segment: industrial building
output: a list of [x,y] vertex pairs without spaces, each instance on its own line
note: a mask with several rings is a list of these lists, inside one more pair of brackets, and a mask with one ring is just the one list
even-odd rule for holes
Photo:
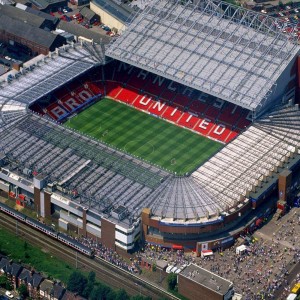
[[17,7],[12,6],[8,5],[0,5],[0,12],[1,14],[30,25],[37,28],[43,29],[49,32],[52,30],[54,30],[56,26],[59,21],[59,19],[28,7],[26,6],[25,5],[26,9],[24,10]]
[[[27,48],[27,53],[33,56],[38,54],[42,54],[47,55],[49,51],[53,51],[57,48],[65,44],[65,39],[59,35],[55,35],[50,32],[44,30],[30,24],[29,23],[12,18],[6,15],[2,15],[0,21],[0,40],[12,46],[21,47],[25,52]],[[41,26],[44,21],[32,17],[32,20],[36,20]]]
[[132,19],[136,11],[127,5],[123,4],[118,4],[111,0],[103,1],[105,0],[94,0],[90,2],[90,9],[100,16],[101,22],[107,25],[111,28],[115,28],[119,31],[125,27]]

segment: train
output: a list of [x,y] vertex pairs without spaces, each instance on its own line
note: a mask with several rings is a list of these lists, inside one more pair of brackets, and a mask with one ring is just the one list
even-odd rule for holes
[[86,246],[67,235],[63,233],[57,232],[52,228],[17,211],[13,209],[5,204],[0,202],[0,211],[11,216],[20,221],[27,224],[32,227],[55,239],[56,239],[62,243],[91,258],[94,257],[94,250]]

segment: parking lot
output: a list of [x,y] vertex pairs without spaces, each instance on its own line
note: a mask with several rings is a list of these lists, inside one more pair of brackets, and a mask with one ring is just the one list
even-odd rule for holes
[[69,6],[67,7],[63,7],[61,8],[56,12],[51,13],[51,15],[56,17],[65,22],[70,22],[74,24],[77,24],[95,32],[97,32],[104,35],[115,36],[115,33],[112,28],[111,28],[105,24],[103,24],[100,22],[96,22],[92,24],[89,24],[89,22],[85,20],[81,14],[80,15],[80,10],[82,7],[78,8],[75,6],[69,4]]

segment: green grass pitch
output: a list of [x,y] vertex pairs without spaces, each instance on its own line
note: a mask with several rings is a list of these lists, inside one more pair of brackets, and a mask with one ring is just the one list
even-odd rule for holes
[[179,175],[183,175],[192,171],[220,149],[224,145],[177,126],[137,110],[124,104],[108,99],[103,99],[69,120],[64,124],[67,126],[87,134],[116,148],[131,154]]

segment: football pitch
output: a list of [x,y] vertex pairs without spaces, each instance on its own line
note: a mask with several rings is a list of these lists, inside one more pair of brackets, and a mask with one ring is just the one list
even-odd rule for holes
[[103,99],[82,112],[68,120],[65,125],[89,135],[113,147],[149,162],[179,175],[189,173],[194,170],[222,147],[222,144],[201,136],[186,129],[184,129],[120,103],[109,99]]

